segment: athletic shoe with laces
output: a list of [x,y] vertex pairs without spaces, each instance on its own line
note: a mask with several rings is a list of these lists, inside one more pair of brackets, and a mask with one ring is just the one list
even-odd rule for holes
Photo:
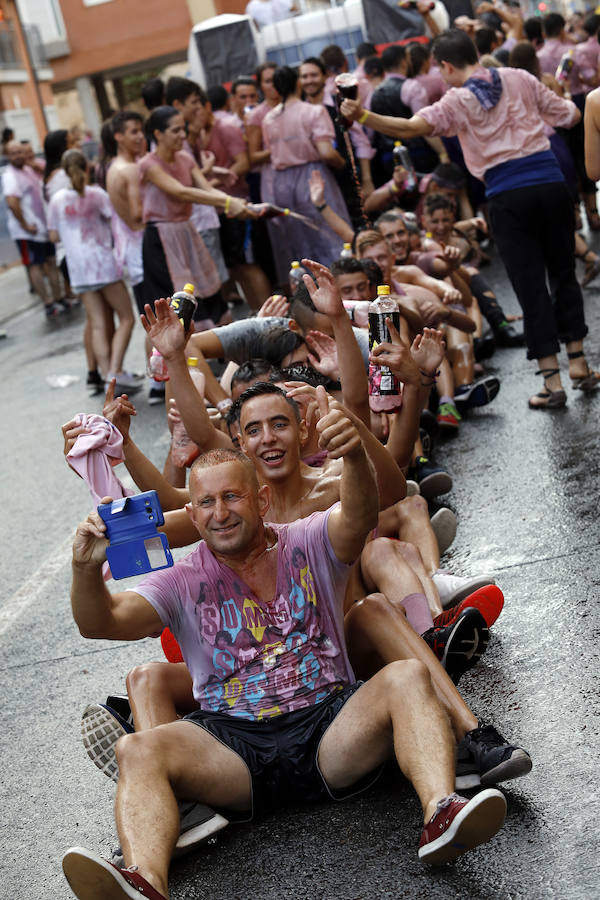
[[456,789],[467,789],[480,786],[487,786],[526,775],[532,770],[532,761],[526,750],[508,743],[493,726],[479,722],[478,727],[468,732],[457,746]]
[[461,416],[455,404],[446,402],[441,404],[438,408],[436,417],[438,428],[445,432],[457,432],[460,426]]
[[502,591],[495,585],[489,584],[470,594],[458,604],[435,617],[433,621],[434,627],[445,627],[456,621],[463,610],[470,607],[477,609],[483,616],[488,627],[494,624],[501,612],[504,604],[504,597]]
[[442,570],[438,570],[432,577],[439,594],[442,607],[445,609],[455,605],[466,597],[480,588],[492,584],[496,584],[494,578],[488,574],[464,577],[452,575]]
[[460,386],[455,389],[455,403],[461,410],[479,407],[489,404],[497,395],[500,389],[500,380],[494,376],[488,376],[470,384]]
[[428,823],[424,826],[420,841],[418,854],[421,861],[433,865],[440,865],[453,861],[464,853],[490,840],[500,829],[504,823],[506,812],[506,801],[500,790],[488,789],[479,793],[470,800],[455,793],[441,800],[437,805],[436,811]]
[[166,900],[165,896],[157,891],[137,870],[137,865],[126,869],[119,867],[89,850],[75,846],[67,851],[62,860],[63,872],[75,896],[81,900],[125,900],[129,898],[136,900],[142,897],[152,900]]
[[122,393],[133,394],[141,390],[142,386],[138,377],[125,372],[113,374],[109,373],[104,384],[107,388],[113,378],[116,380],[115,389],[115,397]]
[[97,767],[108,777],[117,784],[119,774],[115,751],[115,746],[119,738],[134,731],[133,727],[118,713],[113,709],[103,704],[94,703],[87,706],[82,716],[81,727],[82,738],[87,754]]
[[437,541],[440,558],[453,543],[457,530],[457,519],[455,513],[448,508],[442,507],[431,517],[430,524]]
[[461,676],[476,664],[485,650],[489,640],[489,630],[483,617],[477,609],[471,608],[465,608],[459,615],[455,622],[444,627],[432,627],[422,634],[423,639],[433,651],[456,685]]
[[409,469],[409,477],[418,483],[421,495],[428,500],[448,492],[452,489],[452,479],[450,475],[430,460],[424,457],[417,457],[414,466]]

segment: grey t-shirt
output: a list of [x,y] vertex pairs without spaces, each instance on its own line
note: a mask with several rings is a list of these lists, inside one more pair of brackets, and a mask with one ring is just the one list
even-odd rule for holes
[[[250,359],[261,358],[278,365],[286,355],[296,349],[298,333],[289,329],[290,318],[281,317],[254,318],[242,320],[216,328],[214,332],[221,342],[224,357],[241,365]],[[352,328],[362,353],[366,370],[368,370],[368,335],[365,329]]]

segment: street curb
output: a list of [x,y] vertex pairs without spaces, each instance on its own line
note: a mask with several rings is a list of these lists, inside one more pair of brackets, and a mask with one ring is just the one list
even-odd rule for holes
[[31,299],[31,301],[28,305],[13,309],[10,314],[0,317],[0,325],[4,325],[20,315],[21,314],[37,306],[41,305],[40,299],[36,297]]

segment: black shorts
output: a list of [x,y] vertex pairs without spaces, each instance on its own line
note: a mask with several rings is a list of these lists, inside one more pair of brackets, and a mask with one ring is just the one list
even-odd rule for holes
[[183,717],[203,728],[239,756],[248,768],[251,778],[251,811],[240,814],[224,810],[228,818],[235,821],[250,821],[256,813],[264,813],[283,806],[317,802],[329,799],[342,800],[366,790],[377,780],[383,768],[379,767],[343,791],[334,791],[328,787],[319,769],[317,760],[320,743],[325,733],[346,702],[361,687],[362,681],[337,690],[319,704],[259,721],[242,719],[231,715],[201,710],[195,711]]
[[37,265],[42,265],[50,258],[55,257],[56,254],[55,245],[48,241],[37,241],[25,239],[18,239],[16,243],[20,253],[22,262],[24,266]]
[[245,220],[230,218],[222,214],[219,216],[220,226],[220,236],[223,255],[227,268],[230,269],[238,265],[242,265],[246,264],[247,260],[245,251],[246,245],[251,239],[250,223]]

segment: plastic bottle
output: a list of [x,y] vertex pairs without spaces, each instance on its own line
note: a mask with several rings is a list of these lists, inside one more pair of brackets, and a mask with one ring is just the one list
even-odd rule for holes
[[340,259],[346,259],[353,258],[352,246],[351,243],[344,243],[342,251],[340,253]]
[[[377,289],[377,298],[369,305],[369,349],[371,353],[375,347],[384,342],[390,342],[390,337],[386,319],[390,319],[398,331],[400,326],[400,315],[396,301],[390,295],[390,289],[388,285],[380,285]],[[375,412],[392,411],[401,405],[402,399],[399,380],[387,366],[369,363],[369,401],[371,409]]]
[[555,73],[555,78],[561,83],[565,83],[568,79],[569,75],[574,67],[574,49],[569,49],[561,58]]
[[294,293],[299,285],[303,284],[303,275],[308,274],[306,270],[302,267],[298,261],[293,261],[291,264],[291,268],[289,274],[289,284],[291,292]]
[[197,307],[197,302],[194,293],[195,289],[193,284],[188,283],[184,285],[184,289],[173,294],[171,298],[170,304],[177,314],[185,331],[189,330],[191,322]]
[[405,187],[408,192],[416,189],[418,185],[418,181],[412,160],[408,150],[399,140],[394,142],[393,159],[395,166],[402,166],[406,171]]
[[257,214],[264,219],[268,219],[281,216],[290,216],[290,209],[276,206],[276,205],[266,202],[262,202],[260,203],[250,203],[247,205],[248,209]]
[[[200,448],[189,436],[182,421],[175,423],[172,436],[171,457],[174,464],[180,467],[189,466],[200,453]],[[205,377],[198,367],[198,358],[190,356],[187,360],[188,370],[196,388],[201,397],[204,402]]]
[[147,370],[148,376],[158,382],[165,382],[169,380],[168,366],[161,353],[155,348],[153,348],[148,364]]

